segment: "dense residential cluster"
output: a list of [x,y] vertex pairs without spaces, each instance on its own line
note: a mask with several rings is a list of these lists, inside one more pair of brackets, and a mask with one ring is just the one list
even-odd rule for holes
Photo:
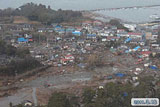
[[[126,29],[120,29],[115,25],[108,23],[104,23],[98,20],[93,21],[85,21],[76,25],[69,25],[53,24],[50,26],[41,26],[41,27],[30,24],[14,24],[8,25],[2,24],[0,28],[1,32],[5,33],[2,38],[8,43],[15,47],[29,48],[31,55],[39,60],[44,65],[48,64],[56,66],[57,65],[61,66],[65,65],[79,63],[75,60],[82,59],[87,55],[100,52],[102,53],[106,50],[110,50],[115,53],[126,54],[134,54],[139,59],[136,61],[142,61],[146,59],[150,60],[152,59],[148,59],[150,55],[154,56],[158,56],[160,51],[159,44],[159,38],[158,33],[159,27],[158,25],[150,26],[131,24],[123,24],[130,31],[126,31]],[[159,65],[155,65],[156,67]]]
[[[92,92],[94,93],[89,93],[93,96],[90,100],[87,95],[85,96],[87,100],[81,105],[93,105],[90,107],[99,107],[97,106],[92,106],[95,104],[101,104],[97,96],[102,92],[107,93],[105,89],[111,90],[116,87],[120,87],[126,85],[133,90],[136,86],[141,88],[145,85],[141,83],[141,79],[146,76],[153,76],[154,78],[151,82],[152,87],[155,91],[159,90],[160,83],[159,78],[160,60],[159,62],[160,54],[160,27],[159,23],[136,24],[130,23],[122,23],[117,20],[113,19],[108,22],[104,22],[99,20],[93,19],[89,19],[81,20],[74,22],[67,22],[44,24],[37,22],[26,21],[25,17],[19,16],[14,16],[13,23],[7,24],[0,24],[0,33],[1,37],[0,46],[0,77],[4,78],[3,81],[0,85],[4,88],[4,84],[9,87],[17,83],[25,81],[27,76],[29,77],[26,72],[37,68],[46,67],[53,67],[53,76],[58,74],[73,73],[70,71],[79,72],[89,72],[89,78],[82,79],[73,78],[70,80],[61,81],[64,82],[68,82],[66,84],[70,82],[82,82],[93,81],[93,83],[84,83],[91,87],[94,83],[95,87],[86,93]],[[46,80],[41,78],[42,81],[39,80],[35,86],[39,87],[48,88],[52,89],[56,83],[49,79]],[[123,96],[129,96],[131,93],[125,88],[121,90],[124,91]],[[11,81],[5,80],[8,75],[10,76],[19,81]],[[21,104],[25,105],[27,104],[32,106],[33,102],[26,100]],[[116,83],[114,85],[111,83],[111,87],[107,87],[106,83],[111,82]],[[68,100],[65,94],[60,95],[60,97],[64,97]],[[33,73],[37,76],[38,73],[36,69],[36,73],[34,70]],[[108,103],[108,99],[106,104],[114,104],[112,101]],[[144,96],[145,98],[147,95],[143,93],[140,97]],[[148,96],[152,96],[154,94],[149,92]],[[51,107],[53,102],[49,102],[50,107]],[[21,88],[24,84],[16,87]],[[53,100],[58,100],[53,96]],[[49,74],[47,71],[44,75]],[[79,107],[80,103],[75,106]],[[133,96],[136,96],[137,92],[135,95],[133,92]],[[7,73],[4,77],[1,76]],[[92,100],[96,101],[93,104]],[[97,84],[99,89],[97,91]],[[137,87],[136,91],[140,89]],[[44,81],[48,81],[45,84]],[[41,71],[44,72],[43,68]],[[148,83],[147,85],[147,90],[148,88]],[[116,93],[116,95],[120,93]],[[55,106],[59,107],[59,105]]]
[[[39,26],[31,24],[8,24],[10,25],[2,24],[0,30],[2,33],[2,39],[8,43],[15,47],[29,48],[32,57],[33,57],[40,61],[43,65],[64,66],[77,65],[83,67],[87,66],[85,60],[89,55],[102,53],[109,50],[113,53],[127,55],[131,55],[138,59],[137,60],[136,64],[144,63],[144,67],[138,69],[141,70],[147,67],[158,69],[159,63],[152,59],[159,55],[160,50],[159,43],[159,37],[158,33],[159,29],[159,25],[149,25],[151,26],[144,25],[128,24],[124,24],[125,29],[119,29],[113,19],[110,23],[106,23],[96,20],[92,21],[88,20],[89,21],[84,21],[76,25],[74,24],[70,25],[64,24],[53,24],[49,26]],[[0,58],[4,58],[3,56]]]

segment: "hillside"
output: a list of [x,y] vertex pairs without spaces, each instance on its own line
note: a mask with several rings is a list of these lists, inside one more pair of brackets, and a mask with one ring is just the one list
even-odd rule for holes
[[[28,20],[33,22],[36,23],[38,21],[44,24],[48,24],[48,25],[52,23],[56,23],[67,22],[82,18],[83,18],[82,13],[78,11],[66,10],[60,10],[62,9],[57,10],[57,11],[50,8],[50,6],[46,7],[45,5],[39,4],[39,5],[32,3],[28,3],[24,5],[19,7],[20,8],[12,9],[11,8],[0,10],[0,17],[8,17],[8,18],[14,17],[13,23],[14,22],[15,23],[28,22]],[[23,16],[24,18],[21,17]],[[17,17],[15,17],[14,16],[15,16]]]

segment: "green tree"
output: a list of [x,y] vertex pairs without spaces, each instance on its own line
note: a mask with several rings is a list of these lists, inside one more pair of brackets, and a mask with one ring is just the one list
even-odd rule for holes
[[85,90],[84,88],[84,91],[82,95],[83,99],[83,103],[86,104],[94,103],[93,102],[93,100],[96,94],[96,91],[90,88],[86,88]]
[[104,61],[101,57],[100,59],[100,55],[98,54],[91,54],[87,59],[86,61],[88,68],[93,68],[97,66],[98,67],[99,66],[103,66],[104,62]]
[[48,107],[72,107],[69,101],[67,94],[63,93],[59,93],[55,92],[57,93],[53,93],[51,98],[49,100]]
[[110,24],[117,27],[119,29],[125,29],[128,33],[129,29],[123,26],[118,20],[114,19],[113,19],[111,20],[110,20],[109,24]]

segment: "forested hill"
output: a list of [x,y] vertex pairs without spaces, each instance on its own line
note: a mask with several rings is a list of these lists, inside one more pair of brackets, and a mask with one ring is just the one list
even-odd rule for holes
[[0,17],[4,17],[19,16],[24,16],[28,18],[29,20],[34,21],[39,21],[46,24],[57,23],[61,23],[61,22],[74,20],[78,18],[81,18],[82,17],[82,13],[78,11],[66,10],[60,10],[62,9],[57,10],[57,11],[50,8],[50,6],[46,7],[45,5],[39,4],[39,5],[32,3],[28,3],[24,5],[19,7],[20,8],[13,9],[9,8],[2,10],[0,10]]

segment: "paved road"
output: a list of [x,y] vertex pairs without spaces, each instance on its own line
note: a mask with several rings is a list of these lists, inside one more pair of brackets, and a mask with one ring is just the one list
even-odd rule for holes
[[0,107],[9,107],[10,102],[12,102],[13,105],[15,105],[19,104],[25,100],[29,100],[32,99],[31,92],[32,94],[32,90],[28,88],[24,89],[26,88],[19,90],[17,93],[11,96],[0,98]]
[[31,88],[33,89],[32,95],[35,107],[36,106],[38,105],[37,100],[36,91],[36,87]]

